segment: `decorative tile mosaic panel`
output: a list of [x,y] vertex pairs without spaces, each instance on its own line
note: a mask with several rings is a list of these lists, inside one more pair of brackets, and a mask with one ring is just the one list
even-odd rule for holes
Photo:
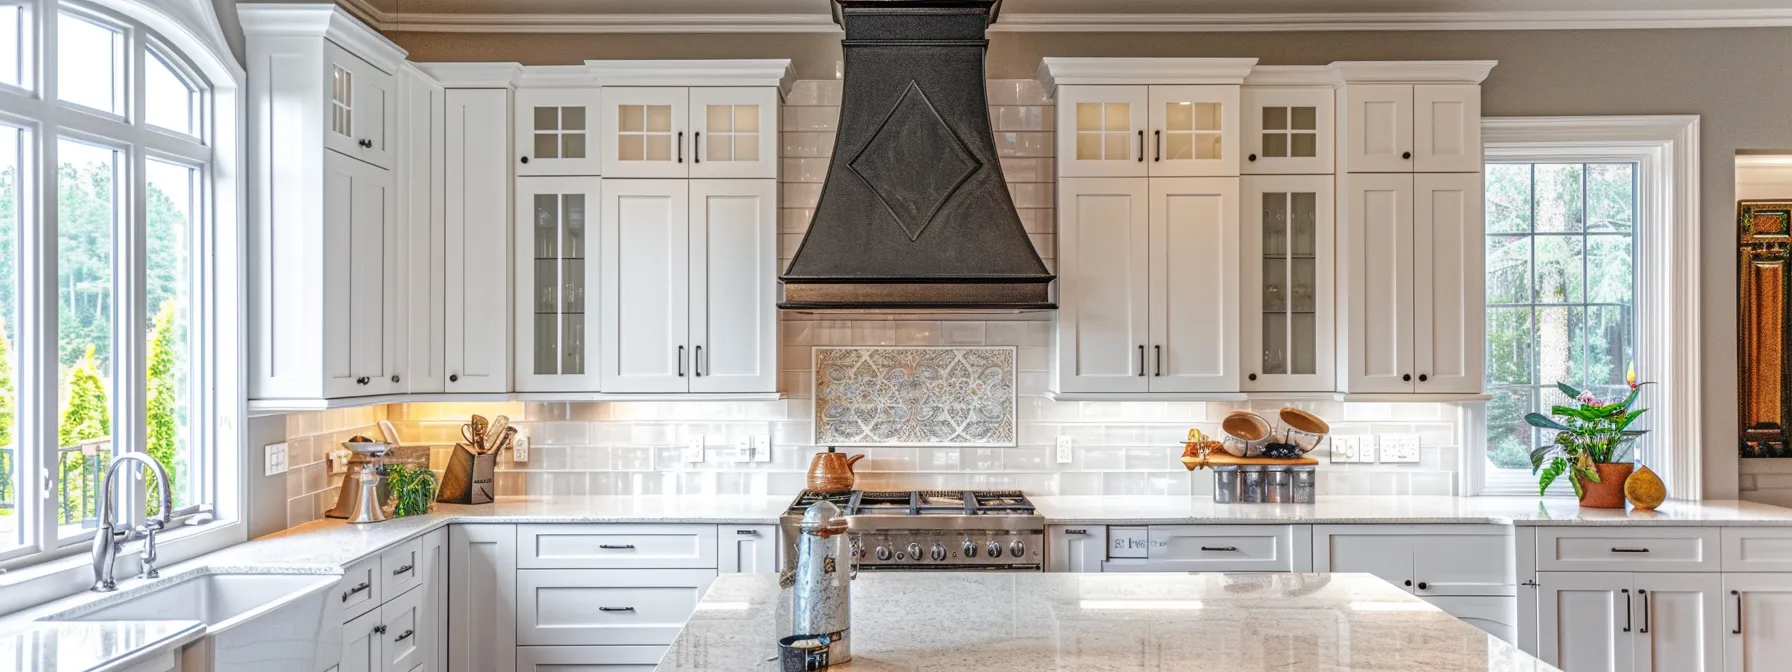
[[815,444],[858,446],[907,445],[959,446],[1016,444],[1016,349],[1012,347],[881,347],[837,348],[814,348]]

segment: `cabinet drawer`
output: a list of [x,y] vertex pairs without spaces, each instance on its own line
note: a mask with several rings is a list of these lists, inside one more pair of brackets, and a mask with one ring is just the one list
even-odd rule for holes
[[517,648],[517,672],[651,672],[664,655],[667,647],[653,646],[527,646]]
[[1539,528],[1537,570],[1545,571],[1703,572],[1720,570],[1719,528]]
[[588,568],[593,569],[620,568],[690,568],[713,569],[717,567],[716,527],[708,525],[523,525],[518,527],[518,567],[528,569]]
[[380,556],[380,565],[381,594],[385,596],[398,596],[421,583],[421,539],[413,539],[390,548]]
[[1239,526],[1152,526],[1148,528],[1148,558],[1150,565],[1158,571],[1253,571],[1288,572],[1296,570],[1293,526]]
[[341,621],[345,623],[377,607],[383,602],[382,593],[383,582],[380,575],[381,559],[378,555],[361,560],[347,567],[335,593]]
[[1516,573],[1513,535],[1508,527],[1489,534],[1484,531],[1488,528],[1445,528],[1410,538],[1413,550],[1413,593],[1423,596],[1516,596]]
[[1723,571],[1730,572],[1742,571],[1792,572],[1792,528],[1722,528],[1721,533]]
[[665,569],[657,570],[519,570],[517,576],[518,645],[670,645],[694,611],[696,605],[717,575],[715,570]]

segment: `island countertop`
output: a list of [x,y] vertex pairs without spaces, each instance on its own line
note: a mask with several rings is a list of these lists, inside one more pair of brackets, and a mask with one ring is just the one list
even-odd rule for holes
[[[1168,574],[940,573],[862,573],[852,584],[852,663],[830,669],[876,672],[925,670],[1150,672],[1176,670],[1356,670],[1444,672],[1551,671],[1554,667],[1368,574]],[[739,574],[719,576],[658,666],[657,672],[732,672],[776,670],[776,640],[790,632],[790,591],[779,587],[776,575]]]

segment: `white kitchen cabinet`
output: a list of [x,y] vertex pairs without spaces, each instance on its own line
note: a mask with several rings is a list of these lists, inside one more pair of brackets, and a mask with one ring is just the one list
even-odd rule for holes
[[601,389],[610,392],[685,393],[689,388],[689,186],[686,180],[608,180],[601,196],[599,255],[601,259]]
[[1792,624],[1792,574],[1778,573],[1728,573],[1723,575],[1721,617],[1724,669],[1733,672],[1760,672],[1783,669],[1792,658],[1792,635],[1788,624]]
[[393,144],[397,107],[396,100],[395,63],[377,66],[330,41],[325,44],[325,76],[328,83],[328,102],[325,144],[328,148],[379,167],[390,169],[393,165]]
[[1143,177],[1147,175],[1146,129],[1151,116],[1148,86],[1066,86],[1059,89],[1056,96],[1058,174],[1062,178],[1117,177]]
[[704,179],[689,182],[689,297],[688,338],[691,349],[690,393],[742,393],[769,392],[777,390],[778,361],[777,262],[778,213],[776,180],[764,179]]
[[1480,88],[1478,84],[1350,84],[1337,90],[1343,118],[1340,148],[1344,170],[1352,173],[1375,172],[1480,172],[1482,168],[1482,145],[1480,137]]
[[438,672],[446,670],[446,635],[449,625],[449,529],[445,527],[427,533],[422,537],[420,554],[422,590],[422,612],[427,625],[417,645],[423,649],[425,658],[423,669],[427,672]]
[[517,644],[526,646],[671,645],[718,572],[712,569],[528,569],[517,572]]
[[515,91],[514,144],[517,157],[513,165],[516,176],[594,176],[602,173],[602,141],[603,137],[600,88],[520,88]]
[[683,178],[689,175],[686,153],[686,139],[690,131],[688,89],[684,87],[612,87],[604,89],[602,96],[604,114],[600,123],[608,135],[603,146],[602,174],[615,178]]
[[1480,173],[1483,168],[1483,144],[1481,140],[1481,93],[1479,85],[1456,84],[1452,85],[1416,85],[1413,92],[1414,170],[1418,172]]
[[718,553],[717,557],[718,573],[778,573],[778,531],[775,525],[721,525],[716,528]]
[[1152,85],[1148,91],[1151,158],[1147,172],[1151,177],[1218,177],[1239,175],[1240,87],[1236,85]]
[[779,131],[781,127],[778,90],[770,87],[694,87],[689,89],[689,122],[692,132],[690,178],[776,178],[778,174]]
[[1516,592],[1513,535],[1510,527],[1487,525],[1327,525],[1314,527],[1314,572],[1370,572],[1394,585],[1422,597],[1433,596],[1513,596]]
[[376,609],[342,624],[343,651],[338,666],[339,672],[385,672],[382,644],[383,637],[379,630],[381,612]]
[[1718,670],[1723,663],[1719,629],[1723,624],[1720,575],[1712,573],[1539,572],[1541,658],[1569,672],[1592,670]]
[[1508,643],[1516,643],[1518,619],[1515,600],[1510,597],[1423,596],[1422,599],[1464,622],[1474,626]]
[[333,153],[325,155],[324,230],[326,256],[323,278],[324,328],[324,392],[327,397],[347,397],[390,393],[402,382],[398,344],[402,318],[396,260],[400,255],[395,189],[390,171]]
[[1341,262],[1339,295],[1345,297],[1342,343],[1344,391],[1355,393],[1480,393],[1483,369],[1484,307],[1482,186],[1479,174],[1346,174],[1339,207],[1339,234],[1347,246]]
[[1123,178],[1068,178],[1058,181],[1058,254],[1059,309],[1055,315],[1057,338],[1054,392],[1134,393],[1148,391],[1145,357],[1150,315],[1150,186],[1148,180]]
[[449,626],[446,671],[477,670],[484,672],[515,672],[517,661],[517,531],[514,525],[462,524],[449,527]]
[[1239,180],[1235,178],[1151,178],[1150,183],[1149,334],[1151,375],[1147,377],[1150,392],[1227,392],[1239,389],[1237,330],[1224,328],[1225,316],[1238,314]]
[[517,672],[652,672],[663,657],[668,647],[662,646],[527,646],[518,648]]
[[1278,174],[1329,175],[1334,172],[1334,89],[1329,86],[1250,86],[1248,82],[1242,90],[1242,152],[1245,156],[1240,169],[1245,174]]
[[1240,241],[1241,274],[1240,365],[1245,376],[1241,387],[1247,391],[1318,392],[1335,390],[1335,312],[1333,179],[1330,175],[1244,176]]
[[1725,572],[1792,572],[1792,528],[1741,527],[1720,529],[1723,562],[1722,567]]
[[430,624],[430,615],[423,610],[424,590],[415,588],[383,604],[379,611],[381,619],[375,630],[380,639],[382,668],[386,672],[409,672],[427,664],[428,658],[424,642],[431,638],[426,631]]
[[596,177],[523,177],[516,180],[516,333],[515,390],[519,392],[598,391],[599,315],[596,301],[600,284],[596,248],[600,183]]
[[534,524],[517,526],[517,566],[526,569],[664,569],[669,568],[712,569],[717,567],[717,539],[715,526],[690,524]]
[[1048,552],[1047,557],[1047,570],[1053,572],[1092,573],[1101,572],[1103,563],[1107,560],[1106,525],[1057,525],[1047,527]]
[[446,393],[500,393],[510,391],[510,242],[509,111],[508,92],[503,89],[449,89],[446,93],[446,255],[445,310]]
[[1632,589],[1636,598],[1635,669],[1642,671],[1663,670],[1694,672],[1716,672],[1722,668],[1723,641],[1721,637],[1723,593],[1721,576],[1717,574],[1635,573],[1632,578]]
[[778,91],[770,87],[730,87],[616,86],[603,89],[603,125],[607,139],[603,152],[602,175],[613,178],[773,178],[777,177]]
[[1307,526],[1285,525],[1150,525],[1146,531],[1146,552],[1143,559],[1111,557],[1103,566],[1103,572],[1137,571],[1244,572],[1303,572],[1312,570],[1311,528]]
[[398,179],[397,217],[400,223],[401,295],[405,312],[401,341],[402,386],[394,392],[441,393],[445,388],[445,337],[446,311],[444,287],[446,279],[445,177],[445,92],[442,86],[408,62],[398,72],[398,102],[400,122],[395,130],[394,172]]

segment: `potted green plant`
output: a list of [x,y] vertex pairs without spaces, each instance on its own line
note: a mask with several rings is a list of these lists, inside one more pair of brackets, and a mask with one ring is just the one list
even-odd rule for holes
[[1634,468],[1631,458],[1633,442],[1646,432],[1629,428],[1648,409],[1632,409],[1642,387],[1632,371],[1628,376],[1629,394],[1620,402],[1606,404],[1591,393],[1578,390],[1564,383],[1558,383],[1557,388],[1573,401],[1573,405],[1554,405],[1549,416],[1533,412],[1524,417],[1532,427],[1557,431],[1553,441],[1532,451],[1533,474],[1540,477],[1540,496],[1560,476],[1567,474],[1582,507],[1592,508],[1624,508],[1624,483]]

